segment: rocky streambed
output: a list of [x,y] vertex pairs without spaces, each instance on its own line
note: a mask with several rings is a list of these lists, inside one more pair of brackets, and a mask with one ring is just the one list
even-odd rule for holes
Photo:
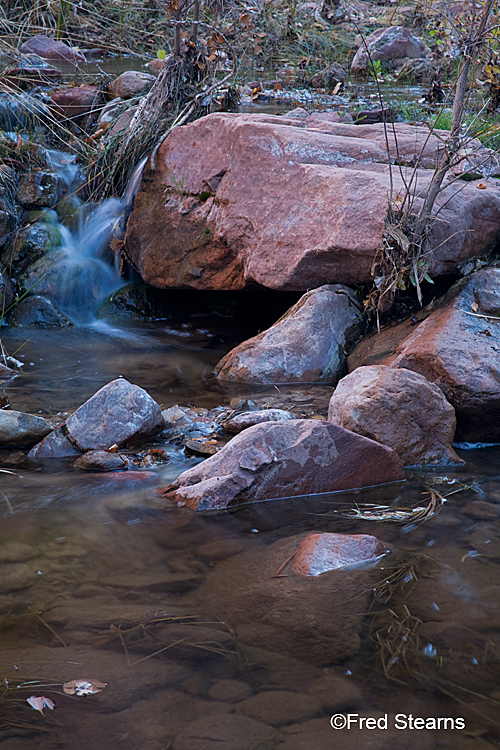
[[[0,543],[1,674],[6,690],[0,701],[0,748],[16,750],[34,742],[48,750],[62,746],[190,750],[344,748],[485,748],[499,739],[496,711],[499,695],[497,568],[500,560],[499,400],[500,271],[495,263],[500,231],[498,156],[475,142],[440,197],[428,282],[447,293],[429,293],[424,309],[367,337],[363,295],[383,233],[390,185],[401,191],[411,174],[418,208],[445,134],[402,123],[391,129],[388,155],[381,125],[353,125],[340,113],[295,111],[286,116],[214,114],[175,131],[159,151],[155,171],[147,165],[135,201],[109,201],[91,214],[76,195],[77,166],[45,149],[37,149],[34,169],[7,163],[3,175],[2,295],[11,309],[2,336],[0,446],[3,516]],[[378,726],[340,732],[330,717],[349,713]],[[68,695],[62,685],[75,680],[106,683],[96,694]],[[113,265],[110,244],[138,275],[123,279]],[[31,697],[55,701],[35,714]]]

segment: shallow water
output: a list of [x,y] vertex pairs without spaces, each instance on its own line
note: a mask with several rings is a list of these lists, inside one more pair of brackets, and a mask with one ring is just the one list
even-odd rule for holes
[[[348,711],[376,717],[401,713],[422,717],[465,717],[467,729],[498,744],[500,736],[495,722],[499,685],[500,447],[461,452],[467,465],[456,472],[416,472],[407,483],[355,492],[262,503],[207,517],[169,505],[155,492],[193,463],[178,446],[158,439],[153,444],[166,450],[170,461],[155,471],[108,476],[76,472],[68,460],[29,464],[19,451],[2,451],[0,464],[16,474],[0,474],[2,514],[0,533],[0,582],[1,674],[13,686],[0,701],[0,749],[106,747],[186,750],[282,746],[283,750],[400,746],[401,732],[382,730],[336,734],[329,724],[332,714]],[[205,587],[230,559],[237,566],[240,554],[262,550],[277,540],[307,531],[333,531],[374,534],[397,552],[381,563],[380,584],[395,573],[394,558],[415,559],[416,576],[367,612],[359,654],[340,664],[317,668],[304,656],[244,643],[224,613],[207,624]],[[4,389],[13,408],[62,418],[108,381],[121,375],[147,389],[164,407],[176,403],[208,407],[228,403],[230,396],[212,382],[209,370],[239,336],[226,319],[209,318],[179,326],[165,321],[122,329],[99,324],[93,329],[27,333],[4,328],[4,346],[25,362],[25,373]],[[408,507],[427,503],[429,483],[444,495],[470,485],[450,497],[439,514],[414,528],[339,517],[336,511],[370,502]],[[237,394],[297,408],[298,392],[321,414],[326,408],[329,389],[307,386]],[[457,731],[430,732],[423,745],[420,734],[405,730],[405,747],[476,747],[476,741]],[[84,678],[109,683],[100,694],[79,698],[62,694],[62,682]],[[55,710],[38,714],[24,701],[31,695],[44,695],[55,701]],[[267,710],[247,702],[250,696],[268,692]],[[260,720],[265,738],[240,719]],[[224,742],[215,739],[229,720],[232,733]],[[391,666],[387,663],[406,642],[409,646]],[[289,708],[290,692],[300,705]],[[389,651],[381,652],[376,632]],[[418,639],[410,635],[416,620]],[[390,678],[384,677],[381,653]],[[406,660],[411,672],[399,667]],[[260,575],[251,567],[247,576]]]

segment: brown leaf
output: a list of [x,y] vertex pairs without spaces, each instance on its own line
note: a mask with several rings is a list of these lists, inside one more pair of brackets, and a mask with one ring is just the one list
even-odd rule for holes
[[478,190],[479,189],[487,189],[487,186],[485,184],[481,183],[480,183],[476,186]]
[[115,237],[111,240],[110,245],[110,247],[113,252],[117,252],[118,251],[123,247],[125,243],[124,240],[121,240]]
[[471,305],[471,309],[475,312],[477,312],[479,308],[479,306],[477,302],[473,302]]
[[254,49],[254,54],[257,55],[261,53],[263,51],[259,44],[255,44]]

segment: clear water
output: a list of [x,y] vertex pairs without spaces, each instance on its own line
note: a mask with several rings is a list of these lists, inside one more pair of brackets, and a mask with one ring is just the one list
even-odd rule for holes
[[[498,745],[496,704],[499,678],[500,447],[462,451],[467,466],[454,473],[446,472],[447,482],[437,483],[438,472],[415,474],[403,487],[396,485],[361,492],[260,503],[214,516],[199,516],[168,504],[155,492],[193,463],[178,446],[158,439],[153,444],[167,451],[170,461],[155,471],[108,476],[76,472],[68,460],[29,464],[19,451],[1,451],[0,465],[16,473],[1,474],[0,579],[1,676],[12,686],[0,702],[0,748],[145,748],[149,750],[258,747],[237,717],[250,709],[233,685],[227,696],[227,680],[235,680],[243,697],[257,694],[278,692],[278,707],[258,716],[269,732],[268,746],[288,749],[342,747],[329,724],[331,714],[347,710],[371,716],[400,713],[423,717],[465,715],[468,729]],[[298,652],[295,658],[263,643],[257,648],[242,641],[226,616],[207,621],[205,586],[229,560],[305,530],[374,534],[404,558],[418,556],[418,580],[413,590],[394,591],[391,602],[378,604],[366,615],[360,652],[344,663],[318,668]],[[219,318],[193,318],[183,327],[164,322],[121,330],[108,327],[30,333],[5,329],[4,344],[11,352],[24,343],[17,356],[25,361],[24,373],[4,389],[13,408],[62,417],[119,374],[147,389],[164,407],[177,403],[210,408],[236,395],[222,392],[209,377],[214,363],[238,339],[238,331]],[[443,495],[454,490],[453,478],[472,488],[450,496],[440,514],[413,528],[337,517],[334,511],[368,502],[413,506],[426,501],[429,480]],[[406,655],[411,673],[392,665],[395,682],[385,678],[376,633],[397,630],[389,610],[401,617],[405,607],[421,623]],[[318,411],[325,410],[330,390],[318,386],[236,394],[293,407],[298,390],[310,396]],[[109,683],[101,694],[78,698],[63,695],[62,682],[84,678]],[[353,736],[351,748],[396,747],[394,733],[364,731]],[[229,715],[236,728],[225,745],[207,737],[195,742],[189,729],[223,725]],[[460,747],[465,735],[444,730],[424,739],[432,747]],[[56,703],[41,716],[24,701],[32,695],[45,695]],[[304,713],[286,708],[290,691],[304,703]],[[317,687],[340,679],[341,693]],[[393,650],[404,645],[405,632],[389,642]],[[381,582],[394,571],[389,567],[380,571]],[[336,617],[336,602],[331,601],[331,618]],[[258,576],[260,571],[250,567],[248,577]],[[319,689],[321,700],[310,706]],[[413,741],[409,729],[404,741]]]

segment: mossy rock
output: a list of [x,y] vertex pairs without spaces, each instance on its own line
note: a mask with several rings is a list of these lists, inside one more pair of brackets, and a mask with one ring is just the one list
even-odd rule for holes
[[111,295],[100,307],[97,313],[97,318],[104,319],[121,321],[128,320],[150,320],[156,317],[155,291],[142,282],[135,282],[119,289]]
[[5,265],[11,269],[11,273],[17,276],[25,272],[27,268],[48,253],[61,246],[62,242],[62,237],[58,226],[44,222],[38,222],[20,230],[12,241],[2,252],[0,258]]
[[52,300],[40,295],[29,295],[14,306],[8,317],[8,323],[13,326],[20,327],[53,328],[65,328],[73,325],[72,321],[62,312]]

